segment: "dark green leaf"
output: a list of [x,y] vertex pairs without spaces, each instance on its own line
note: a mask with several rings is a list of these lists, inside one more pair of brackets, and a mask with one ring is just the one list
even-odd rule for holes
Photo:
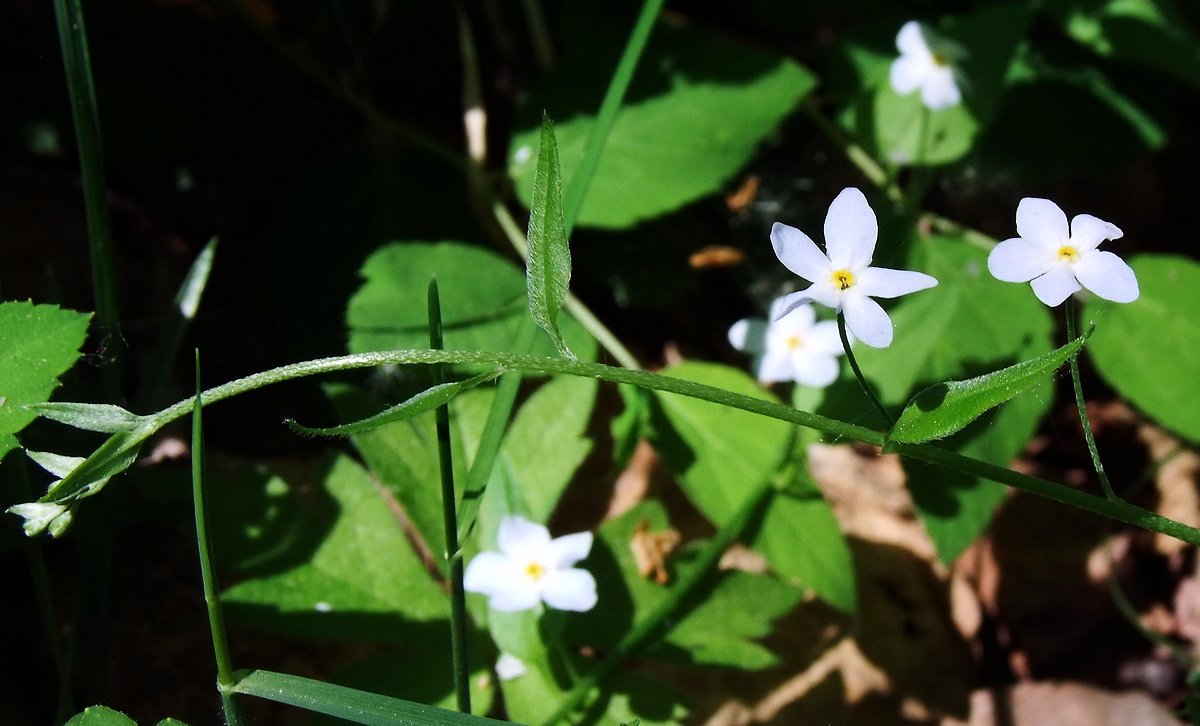
[[535,171],[527,238],[528,244],[527,283],[530,312],[535,322],[545,330],[561,353],[569,357],[574,357],[567,346],[558,327],[557,320],[568,291],[571,274],[571,263],[569,245],[564,227],[562,189],[557,146],[553,126],[548,116],[543,115],[537,166]]
[[124,714],[104,706],[93,706],[85,709],[67,721],[66,726],[137,726],[136,722]]
[[401,403],[391,407],[384,411],[356,422],[327,428],[314,428],[303,426],[290,419],[285,421],[293,430],[306,435],[317,436],[338,437],[367,432],[385,425],[407,420],[431,411],[447,403],[463,392],[496,378],[503,371],[495,370],[464,380],[440,384],[424,390]]
[[964,428],[984,413],[1045,380],[1071,357],[1078,353],[1091,331],[1057,349],[1006,368],[966,380],[939,383],[924,390],[910,401],[893,427],[889,436],[892,441],[904,443],[918,443],[946,437]]

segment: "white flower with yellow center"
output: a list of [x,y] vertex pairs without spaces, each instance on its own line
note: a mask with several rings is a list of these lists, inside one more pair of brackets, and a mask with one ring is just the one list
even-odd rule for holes
[[786,298],[778,298],[772,303],[768,320],[756,319],[741,319],[729,329],[728,337],[733,346],[754,356],[754,369],[759,382],[766,383],[792,381],[815,387],[825,387],[834,382],[840,373],[836,357],[844,352],[835,321],[816,322],[816,314],[812,305],[801,305],[780,318]]
[[845,188],[830,205],[824,225],[826,254],[801,230],[777,222],[772,226],[771,239],[776,256],[789,270],[814,284],[804,290],[785,296],[780,317],[784,317],[811,300],[843,312],[847,328],[854,336],[869,346],[880,348],[889,346],[893,338],[893,325],[886,312],[872,297],[893,298],[935,286],[938,280],[924,273],[870,266],[878,237],[878,222],[864,195],[857,188]]
[[931,110],[941,110],[957,105],[961,102],[961,95],[950,60],[946,52],[932,50],[925,31],[917,21],[909,21],[902,26],[896,38],[896,45],[901,54],[890,66],[890,84],[898,95],[908,95],[920,88],[921,101]]
[[498,533],[499,552],[483,551],[469,563],[464,575],[464,590],[487,595],[491,609],[508,612],[529,609],[541,602],[560,610],[583,611],[591,609],[597,602],[596,581],[589,572],[572,566],[586,557],[592,545],[593,537],[589,531],[552,539],[544,526],[515,516],[502,519]]
[[1124,234],[1117,226],[1088,214],[1076,215],[1068,225],[1066,214],[1053,201],[1037,198],[1023,198],[1019,204],[1016,214],[1018,237],[1001,241],[988,256],[988,269],[996,279],[1008,282],[1030,282],[1035,295],[1048,306],[1055,307],[1083,287],[1102,298],[1121,303],[1133,302],[1139,295],[1139,286],[1134,271],[1116,254],[1096,249],[1103,241],[1120,239]]

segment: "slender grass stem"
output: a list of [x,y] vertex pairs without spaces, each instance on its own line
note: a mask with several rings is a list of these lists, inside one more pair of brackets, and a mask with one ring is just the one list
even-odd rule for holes
[[[869,428],[695,382],[657,374],[577,360],[485,351],[394,350],[354,354],[306,361],[257,373],[204,391],[205,406],[268,385],[309,376],[386,365],[450,363],[460,365],[485,365],[503,371],[574,375],[700,399],[818,430],[842,440],[857,441],[881,447],[885,444],[885,434]],[[1200,545],[1200,530],[1120,500],[1110,500],[1064,485],[1000,467],[928,444],[891,443],[891,452],[986,479],[1141,528],[1171,536],[1188,543]],[[191,411],[195,397],[190,397],[149,417],[136,431],[136,439],[129,433],[115,434],[79,468],[102,466],[109,457],[125,457],[132,445]],[[71,501],[90,482],[68,476],[39,501]]]
[[571,715],[619,663],[645,646],[680,620],[685,602],[711,574],[721,556],[742,534],[755,515],[767,502],[774,489],[774,484],[768,479],[756,489],[702,550],[692,568],[654,609],[631,629],[617,644],[584,678],[577,682],[549,718],[543,720],[543,726],[554,726]]
[[199,353],[197,349],[195,356],[196,394],[192,411],[192,469],[193,501],[197,543],[204,595],[213,643],[217,672],[217,684],[227,725],[240,726],[242,720],[238,706],[232,697],[236,681],[231,662],[212,558],[212,551],[208,536],[206,502],[204,488],[204,448],[202,418],[203,400],[200,376]]
[[[1077,354],[1070,357],[1069,362],[1077,408],[1079,414],[1081,425],[1094,468],[1106,497],[1113,500],[1118,499],[1112,488],[1100,458],[1090,423],[1082,390]],[[1065,309],[1066,324],[1068,338],[1073,340],[1078,337],[1075,306],[1071,298],[1067,298]]]
[[[462,558],[456,556],[459,550],[456,508],[457,499],[455,490],[448,404],[437,408],[435,414],[439,459],[445,544],[443,555],[448,564],[451,607],[451,640],[454,687],[458,709],[464,713],[470,713],[469,667],[467,659],[467,623]],[[443,338],[439,293],[436,279],[431,279],[428,288],[428,308],[430,345],[433,350],[442,350]],[[440,385],[445,382],[444,365],[439,363],[432,366],[433,385]]]
[[855,165],[867,180],[883,191],[889,200],[898,205],[904,205],[905,195],[902,189],[890,179],[888,172],[860,145],[821,112],[815,101],[809,100],[802,105],[802,109],[818,129],[835,145],[839,147],[850,162]]
[[886,409],[878,398],[865,378],[858,364],[849,341],[843,313],[839,311],[837,315],[837,322],[839,334],[845,353],[853,372],[865,394],[877,412],[890,428],[895,425],[895,420]]
[[597,170],[604,147],[618,115],[623,101],[657,18],[666,0],[644,0],[641,10],[611,80],[591,128],[582,159],[565,190],[563,206],[563,217],[565,233],[569,237],[576,223],[588,190]]
[[540,69],[546,70],[554,63],[554,51],[549,31],[538,0],[523,0],[522,3],[535,59]]
[[103,375],[106,392],[111,400],[119,400],[121,379],[119,361],[122,346],[113,245],[97,102],[81,0],[53,0],[79,157],[86,213],[94,294],[101,349],[104,353]]

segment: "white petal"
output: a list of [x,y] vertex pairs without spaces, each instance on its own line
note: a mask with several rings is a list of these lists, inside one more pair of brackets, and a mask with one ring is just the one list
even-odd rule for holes
[[541,590],[533,580],[527,577],[516,577],[506,590],[491,595],[488,602],[490,608],[503,612],[512,612],[526,610],[537,606],[541,600]]
[[51,502],[47,503],[33,502],[14,505],[6,509],[7,512],[24,518],[23,530],[27,536],[34,536],[40,533],[55,519],[66,511],[65,506]]
[[1016,223],[1019,236],[1032,243],[1039,244],[1056,250],[1069,239],[1070,233],[1066,216],[1056,204],[1048,200],[1039,198],[1023,198],[1019,204],[1016,214]]
[[585,570],[575,568],[548,573],[542,582],[542,599],[550,606],[560,610],[575,611],[586,611],[594,607],[597,601],[596,583],[594,577]]
[[1088,214],[1080,214],[1073,218],[1071,224],[1071,241],[1080,251],[1095,249],[1102,241],[1120,239],[1123,235],[1123,231],[1115,225]]
[[[835,321],[822,321],[812,327],[807,338],[807,343],[814,352],[826,353],[834,355],[842,355],[844,351],[837,325]],[[854,337],[847,331],[851,344]]]
[[1000,242],[989,254],[987,262],[989,272],[999,280],[1007,282],[1027,282],[1047,272],[1054,264],[1053,254],[1044,246],[1030,242],[1022,238],[1012,238]]
[[489,551],[485,551],[478,554],[468,565],[464,574],[463,586],[466,591],[479,593],[491,596],[508,588],[513,580],[521,576],[518,568],[510,560],[500,553]]
[[1092,250],[1082,254],[1074,266],[1074,273],[1079,282],[1089,290],[1102,298],[1121,303],[1128,303],[1137,299],[1140,293],[1137,278],[1131,267],[1115,254],[1105,251]]
[[[783,331],[790,333],[805,333],[815,321],[816,317],[815,309],[808,303],[789,310],[787,314],[778,317],[772,327],[772,332]],[[779,309],[783,310],[782,304]]]
[[759,361],[756,371],[756,377],[760,382],[765,384],[789,381],[793,380],[793,368],[790,353],[784,349],[765,354]]
[[1055,265],[1045,274],[1031,281],[1031,285],[1036,296],[1045,304],[1051,307],[1056,307],[1072,294],[1082,288],[1069,265]]
[[921,85],[921,95],[922,101],[929,109],[937,111],[958,105],[961,101],[961,96],[951,68],[944,66],[935,66],[925,77]]
[[510,681],[523,675],[528,671],[523,661],[509,653],[502,653],[497,660],[495,664],[495,671],[498,678],[503,681]]
[[580,532],[556,538],[549,544],[554,564],[560,568],[568,568],[587,557],[593,543],[593,534],[589,532]]
[[903,55],[892,62],[889,73],[890,85],[898,95],[908,95],[917,89],[931,69],[931,64],[928,59],[910,55]]
[[915,21],[908,21],[902,26],[897,35],[896,40],[897,49],[903,54],[917,56],[932,55],[931,51],[921,30],[919,22]]
[[856,188],[851,187],[843,190],[831,203],[824,225],[825,238],[831,270],[846,269],[855,271],[870,264],[878,235],[878,225],[876,217],[862,192]]
[[837,308],[840,304],[840,297],[829,284],[814,284],[808,288],[785,296],[784,302],[780,307],[779,317],[770,322],[778,321],[800,307],[814,301],[831,308]]
[[832,355],[809,353],[793,357],[793,366],[794,380],[799,383],[810,386],[822,388],[827,386],[837,380],[840,370],[837,360]]
[[933,287],[938,284],[937,279],[927,274],[914,271],[871,267],[860,272],[857,286],[862,294],[872,297],[893,298]]
[[510,557],[521,555],[544,548],[549,545],[550,537],[548,530],[542,525],[530,521],[518,516],[507,516],[502,519],[498,532],[498,546],[500,551]]
[[765,348],[765,342],[768,329],[767,321],[760,319],[742,319],[733,324],[728,332],[728,340],[735,349],[752,353],[761,353]]
[[820,250],[814,241],[803,232],[796,228],[777,222],[772,225],[771,238],[774,251],[780,261],[793,273],[811,282],[818,280],[828,275],[831,269],[829,259]]
[[871,347],[884,348],[889,346],[893,338],[893,325],[887,314],[877,302],[863,295],[847,296],[844,305],[844,312],[847,328],[860,340]]

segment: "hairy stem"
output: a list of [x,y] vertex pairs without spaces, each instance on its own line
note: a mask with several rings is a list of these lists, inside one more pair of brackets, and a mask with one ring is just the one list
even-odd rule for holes
[[843,313],[839,311],[837,315],[837,322],[839,334],[845,353],[854,374],[867,397],[877,412],[887,424],[889,428],[895,425],[895,420],[889,413],[878,398],[865,378],[858,364],[849,341]]

